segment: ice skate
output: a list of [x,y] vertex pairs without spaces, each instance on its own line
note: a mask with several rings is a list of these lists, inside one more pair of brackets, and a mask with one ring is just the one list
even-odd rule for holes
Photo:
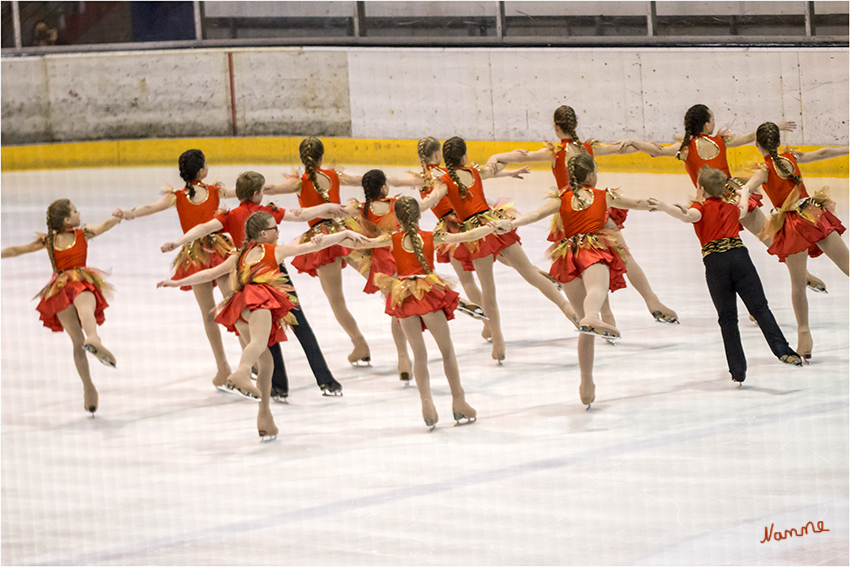
[[85,411],[90,412],[93,418],[97,409],[99,400],[98,393],[93,384],[89,387],[85,387],[84,392],[84,407]]
[[361,343],[356,345],[353,351],[347,357],[349,362],[355,367],[366,366],[371,366],[370,349],[364,340]]
[[262,439],[263,442],[274,440],[279,432],[278,428],[275,424],[272,414],[268,411],[258,413],[257,426],[259,435]]
[[228,376],[233,372],[228,367],[228,371],[219,371],[216,375],[212,380],[212,383],[216,389],[221,390],[226,390],[226,383]]
[[485,322],[481,333],[482,338],[489,342],[492,342],[492,332],[489,323]]
[[270,394],[271,400],[277,403],[288,404],[288,392],[283,390],[272,387]]
[[562,284],[555,279],[551,274],[540,269],[538,269],[538,272],[549,280],[557,287],[558,291],[563,291],[563,289]]
[[680,324],[676,313],[671,310],[664,308],[666,309],[652,311],[652,315],[656,322],[670,324]]
[[494,339],[491,357],[498,362],[499,366],[502,366],[505,359],[505,346],[504,341],[495,341]]
[[434,430],[439,419],[436,409],[431,399],[422,399],[422,413],[426,426],[428,426],[430,431]]
[[607,338],[619,339],[621,335],[617,328],[605,323],[600,318],[586,317],[581,320],[578,332],[585,334]]
[[342,396],[342,385],[338,382],[336,380],[332,380],[332,382],[325,384],[319,385],[323,396],[329,396],[327,397],[338,396]]
[[746,374],[744,373],[736,374],[732,373],[732,381],[736,383],[740,387],[738,388],[742,387],[744,380],[745,382]]
[[258,388],[249,380],[250,372],[241,372],[237,371],[230,375],[226,383],[227,388],[247,398],[254,400],[258,400],[261,398],[261,394]]
[[807,274],[807,280],[806,284],[808,288],[817,293],[828,293],[824,282],[818,278],[810,274]]
[[454,400],[452,405],[453,417],[456,422],[455,426],[463,425],[475,422],[477,419],[477,411],[468,404],[462,396],[461,398]]
[[803,367],[803,361],[801,357],[793,351],[779,357],[780,361],[786,364],[798,367]]
[[406,388],[410,386],[411,378],[411,374],[408,372],[400,372],[399,377],[400,381],[404,383],[404,387]]
[[403,382],[407,385],[410,383],[412,376],[412,362],[408,359],[404,362],[400,361],[397,368],[399,376],[399,380]]
[[468,301],[463,299],[459,299],[457,310],[458,311],[476,319],[489,320],[481,307]]
[[114,355],[98,341],[90,339],[85,342],[83,347],[86,351],[94,355],[96,359],[103,364],[112,368],[116,368],[116,361]]
[[798,330],[798,339],[796,351],[803,360],[807,362],[811,359],[811,355],[813,346],[813,341],[809,330]]
[[586,405],[586,410],[590,409],[591,405],[595,400],[595,383],[590,379],[589,384],[583,381],[580,385],[579,391],[580,395],[580,399],[582,404]]

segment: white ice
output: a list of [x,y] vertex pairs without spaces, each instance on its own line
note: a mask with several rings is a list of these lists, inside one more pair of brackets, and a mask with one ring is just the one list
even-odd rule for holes
[[[616,347],[597,340],[595,365],[596,401],[588,412],[578,398],[577,333],[554,306],[509,268],[496,265],[498,293],[508,351],[504,366],[497,366],[475,320],[460,314],[450,325],[468,401],[479,411],[478,423],[453,428],[450,396],[435,343],[428,337],[431,378],[440,421],[431,434],[423,424],[416,387],[402,388],[381,298],[362,294],[363,279],[350,268],[344,274],[346,299],[372,349],[373,368],[352,368],[345,359],[352,345],[334,319],[317,280],[297,273],[293,279],[333,374],[344,385],[344,398],[322,397],[294,335],[282,346],[291,380],[290,404],[271,407],[281,432],[276,441],[260,444],[256,429],[256,404],[212,389],[214,363],[191,292],[154,288],[169,272],[172,254],[161,254],[160,245],[181,235],[175,210],[125,223],[90,243],[89,265],[110,271],[116,291],[100,335],[119,360],[116,371],[90,362],[101,403],[95,419],[85,413],[68,337],[42,327],[31,299],[51,275],[46,252],[2,261],[2,564],[171,565],[285,565],[848,564],[848,279],[825,256],[809,262],[809,270],[827,282],[828,295],[808,294],[814,345],[812,365],[799,369],[778,363],[739,301],[739,319],[750,370],[742,390],[730,381],[715,313],[706,288],[698,242],[692,228],[660,213],[630,212],[624,236],[662,301],[679,313],[681,326],[658,325],[632,287],[610,296],[623,338]],[[88,223],[98,223],[116,209],[155,201],[166,183],[180,183],[176,167],[2,173],[2,247],[27,243],[44,228],[45,208],[55,198],[70,197]],[[743,233],[774,313],[793,348],[797,338],[787,271],[750,233]],[[599,186],[620,186],[626,194],[685,202],[694,189],[685,175],[617,175],[601,172]],[[511,197],[523,213],[542,205],[553,180],[549,172],[535,172],[524,180],[487,181],[488,198]],[[535,264],[549,270],[545,255],[548,220],[520,229],[524,250]],[[211,176],[232,185],[238,172],[254,168],[275,182],[288,166],[216,166],[211,155]],[[811,179],[809,188],[830,184],[842,221],[848,223],[848,179]],[[820,521],[824,531],[761,544],[767,527],[780,532]],[[236,338],[225,333],[225,346],[233,366],[241,353]],[[300,235],[305,225],[284,223],[281,241]],[[293,195],[275,199],[281,206],[296,206]],[[343,198],[361,196],[359,189],[345,188]],[[422,228],[434,226],[429,212]],[[350,174],[370,168],[349,166]]]

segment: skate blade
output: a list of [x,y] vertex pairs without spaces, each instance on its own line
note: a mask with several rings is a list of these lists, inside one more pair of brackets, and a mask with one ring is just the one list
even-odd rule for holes
[[263,431],[260,431],[259,434],[261,438],[259,443],[267,443],[273,441],[277,438],[277,434],[270,435]]
[[613,339],[617,339],[621,338],[621,335],[613,333],[606,329],[593,327],[588,325],[585,325],[576,330],[576,331],[580,333],[597,337],[609,338]]
[[591,405],[593,405],[589,403],[587,404],[586,405],[586,411],[589,411],[591,409]]
[[826,285],[816,284],[808,284],[807,282],[807,288],[811,290],[816,293],[828,294],[828,292],[825,286]]
[[322,395],[326,397],[342,397],[343,395],[342,391],[340,390],[334,391],[322,389]]
[[454,426],[461,426],[471,424],[477,421],[477,417],[468,417],[461,413],[454,413],[453,416],[456,422]]
[[277,403],[284,404],[289,404],[288,399],[288,397],[284,396],[272,396],[272,400]]
[[778,359],[785,364],[797,367],[803,367],[803,358],[799,356],[789,355],[784,355]]
[[674,316],[669,316],[665,317],[661,312],[653,312],[652,314],[656,322],[664,324],[680,324],[678,319]]
[[618,338],[610,337],[606,337],[605,339],[608,344],[612,346],[616,346],[618,342]]
[[371,367],[371,358],[369,355],[358,360],[350,361],[351,365],[354,367]]
[[240,396],[253,401],[258,401],[261,399],[254,394],[235,385],[231,384],[226,384],[229,391]]
[[475,319],[484,320],[489,320],[489,318],[484,312],[482,308],[476,305],[472,304],[466,304],[460,301],[456,309],[462,313],[471,317]]
[[116,368],[116,361],[112,357],[105,353],[100,353],[98,349],[95,345],[89,343],[84,345],[84,349],[95,357],[99,361],[106,366],[112,368]]
[[409,372],[400,372],[399,377],[400,381],[407,383],[409,383],[411,379],[411,377]]

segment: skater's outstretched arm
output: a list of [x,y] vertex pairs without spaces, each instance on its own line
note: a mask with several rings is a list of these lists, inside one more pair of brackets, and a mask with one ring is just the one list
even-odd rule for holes
[[361,186],[362,180],[362,176],[355,176],[347,174],[343,172],[338,171],[337,173],[341,185],[352,186]]
[[607,193],[606,198],[608,208],[613,207],[622,209],[641,210],[647,211],[650,210],[650,205],[648,201],[644,199],[637,200],[635,199],[625,197],[616,192],[616,190],[611,190],[606,192]]
[[285,179],[284,182],[277,184],[266,184],[263,188],[263,193],[267,195],[285,194],[298,193],[302,187],[301,177],[297,175],[284,173],[283,175]]
[[560,199],[554,198],[548,201],[541,207],[536,210],[521,216],[511,221],[511,225],[515,228],[530,224],[557,213],[560,207]]
[[316,252],[334,245],[339,245],[352,248],[362,248],[365,241],[370,240],[366,237],[350,230],[345,230],[330,235],[318,234],[312,238],[310,242],[306,243],[293,243],[276,246],[275,251],[276,259],[278,263],[282,263],[285,258],[298,255]]
[[9,258],[38,251],[46,247],[46,235],[41,235],[36,240],[29,244],[17,246],[13,246],[5,248],[0,251],[0,258]]
[[347,216],[351,216],[343,205],[334,203],[327,203],[302,209],[286,209],[282,220],[293,222],[303,222],[319,218],[328,219],[343,218]]
[[[634,140],[628,140],[628,148],[633,151],[639,151],[645,153],[651,157],[675,157],[679,149],[680,144],[673,144],[669,146],[663,146],[660,144],[654,142]],[[631,153],[629,150],[625,153]]]
[[553,163],[554,159],[554,153],[550,148],[545,147],[538,150],[530,151],[523,149],[519,149],[509,152],[492,156],[488,161],[488,165],[492,159],[498,156],[498,161],[505,164],[510,163],[547,162]]
[[368,249],[386,247],[392,246],[392,236],[389,232],[374,238],[363,237],[362,240],[352,245],[346,244],[346,246],[357,249]]
[[124,219],[114,214],[98,225],[93,227],[85,227],[86,238],[93,238],[102,234],[110,230],[119,224]]
[[816,161],[829,159],[847,155],[850,150],[847,145],[843,147],[833,148],[823,148],[814,151],[801,153],[797,154],[797,163],[810,163]]
[[410,171],[406,177],[387,177],[386,184],[392,187],[414,187],[419,188],[424,187],[425,181],[422,174]]
[[168,242],[161,246],[161,251],[164,253],[174,250],[188,243],[212,233],[223,229],[223,225],[218,219],[213,219],[205,223],[196,226],[191,229],[174,242]]
[[[731,131],[722,129],[722,127],[718,130],[723,130],[722,134],[726,142],[726,147],[736,147],[755,142],[756,138],[756,130],[745,135],[735,136],[731,134]],[[791,121],[785,122],[775,122],[780,131],[784,132],[793,131],[796,127],[796,123]],[[720,135],[721,131],[718,131],[718,135]]]
[[447,243],[452,244],[477,240],[495,232],[500,233],[509,232],[512,228],[510,221],[504,220],[499,220],[478,228],[466,232],[454,233],[446,233],[440,232],[434,233],[434,242],[438,244],[441,243]]
[[434,186],[428,196],[422,199],[419,203],[420,210],[425,210],[433,208],[443,197],[447,195],[447,186],[441,182]]
[[176,197],[173,192],[169,192],[153,203],[132,208],[133,209],[116,209],[113,215],[118,216],[126,220],[131,220],[142,217],[161,212],[170,208],[176,204]]
[[222,263],[215,267],[203,270],[179,280],[164,280],[157,283],[157,288],[164,287],[172,287],[191,286],[212,281],[234,270],[236,266],[237,256],[232,254]]
[[686,223],[695,223],[700,221],[702,217],[701,212],[696,209],[686,207],[680,204],[671,205],[653,197],[647,200],[650,211],[662,211],[679,220]]

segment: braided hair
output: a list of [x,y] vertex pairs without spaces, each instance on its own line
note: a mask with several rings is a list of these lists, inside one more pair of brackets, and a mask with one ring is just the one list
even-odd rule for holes
[[585,153],[573,157],[568,160],[568,171],[571,189],[575,191],[583,184],[589,174],[593,172],[595,168],[595,163],[593,159],[590,155]]
[[303,139],[299,147],[300,158],[305,167],[305,170],[315,189],[325,200],[326,202],[330,202],[325,191],[320,188],[316,174],[317,164],[324,154],[324,147],[322,143],[318,138],[312,137]]
[[677,159],[681,159],[680,155],[682,151],[688,147],[690,142],[691,138],[702,133],[703,126],[711,120],[711,113],[708,107],[702,104],[698,104],[689,108],[684,117],[684,127],[685,131],[682,143],[676,155]]
[[426,160],[435,152],[440,149],[440,141],[431,136],[420,139],[417,145],[417,151],[419,159],[423,169],[423,172],[426,171]]
[[46,239],[46,246],[53,270],[56,273],[57,269],[54,253],[54,241],[55,233],[62,231],[64,228],[64,222],[71,214],[72,210],[72,206],[69,199],[61,199],[53,202],[49,205],[46,215],[46,221],[48,232]]
[[792,180],[796,185],[800,185],[802,182],[801,176],[796,175],[794,171],[789,171],[785,163],[778,155],[778,149],[780,142],[780,132],[778,126],[771,122],[767,122],[760,125],[756,132],[756,140],[759,145],[768,152],[776,168],[788,178]]
[[418,223],[421,215],[418,201],[412,197],[406,196],[401,196],[396,199],[394,207],[395,213],[400,225],[410,240],[417,258],[419,262],[426,274],[432,273],[423,254],[423,244],[418,232]]
[[461,159],[467,152],[466,142],[461,137],[451,137],[443,143],[443,156],[448,173],[453,182],[458,186],[461,198],[465,198],[467,193],[467,188],[460,180],[455,169],[461,167]]
[[240,281],[238,264],[246,250],[252,245],[255,244],[260,232],[268,227],[269,221],[276,222],[274,218],[269,212],[263,211],[258,211],[251,214],[246,220],[244,228],[245,230],[245,239],[242,246],[236,253],[237,262],[236,269],[232,274],[230,283],[233,290],[238,291],[243,287]]
[[186,189],[190,198],[194,198],[195,190],[192,182],[196,180],[199,172],[204,168],[206,161],[205,156],[201,150],[195,149],[190,149],[181,154],[178,161],[180,176],[184,180]]
[[577,119],[575,112],[573,108],[565,105],[562,105],[555,110],[553,119],[555,124],[565,133],[569,135],[578,146],[582,153],[587,153],[586,149],[579,139],[576,133]]
[[380,197],[382,187],[386,184],[387,180],[383,171],[378,169],[374,169],[365,173],[360,181],[364,191],[365,201],[363,211],[363,218],[367,217],[371,201]]

